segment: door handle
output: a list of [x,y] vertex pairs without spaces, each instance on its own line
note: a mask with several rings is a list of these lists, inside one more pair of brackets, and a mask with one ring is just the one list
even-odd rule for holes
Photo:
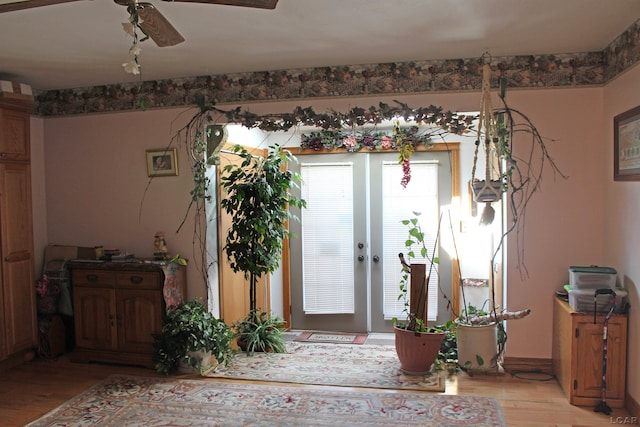
[[374,263],[378,263],[380,260],[379,256],[378,255],[374,255],[373,257],[373,261]]

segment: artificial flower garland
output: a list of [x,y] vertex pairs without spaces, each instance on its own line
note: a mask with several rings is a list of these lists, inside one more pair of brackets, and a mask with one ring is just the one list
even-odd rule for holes
[[369,130],[322,130],[301,135],[301,148],[310,149],[317,151],[326,150],[344,149],[349,152],[357,152],[365,149],[371,151],[398,150],[399,154],[398,162],[403,168],[403,176],[400,183],[405,188],[411,178],[410,156],[418,145],[428,148],[432,146],[431,135],[428,131],[421,130],[418,126],[412,126],[408,128],[401,128],[397,120],[390,135],[385,131]]

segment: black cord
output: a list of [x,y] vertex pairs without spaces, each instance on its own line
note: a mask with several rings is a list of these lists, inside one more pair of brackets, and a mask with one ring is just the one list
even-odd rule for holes
[[[555,375],[538,369],[531,370],[523,370],[505,371],[513,377],[520,379],[531,381],[537,381],[542,382],[551,381],[556,379]],[[534,376],[528,377],[528,375],[536,375]]]

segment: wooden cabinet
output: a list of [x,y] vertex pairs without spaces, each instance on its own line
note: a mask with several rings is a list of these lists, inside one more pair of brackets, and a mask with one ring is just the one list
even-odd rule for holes
[[[603,341],[604,315],[597,315],[594,323],[593,313],[582,313],[572,310],[567,302],[555,298],[554,307],[553,340],[552,358],[554,374],[571,404],[582,406],[596,406],[602,399]],[[606,401],[608,405],[615,408],[624,407],[626,375],[627,331],[627,315],[613,315],[610,319],[608,325],[606,383],[607,388]]]
[[[72,261],[70,265],[73,297],[76,347],[70,358],[77,362],[98,361],[127,363],[153,367],[152,359],[154,335],[161,333],[162,321],[166,308],[163,296],[166,275],[173,274],[160,265],[144,263],[96,263]],[[186,275],[184,267],[179,267],[169,282],[178,284],[180,292],[186,300]]]
[[9,366],[21,362],[24,357],[33,355],[38,342],[34,271],[31,186],[31,171],[29,161],[30,134],[29,134],[31,103],[9,102],[0,96],[0,366]]
[[28,109],[16,110],[14,104],[9,108],[0,108],[0,123],[2,123],[0,138],[0,160],[11,160],[30,161],[30,114]]

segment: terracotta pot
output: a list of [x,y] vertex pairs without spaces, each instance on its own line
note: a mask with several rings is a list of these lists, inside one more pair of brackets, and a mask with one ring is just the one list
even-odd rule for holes
[[430,370],[431,366],[435,361],[446,333],[426,333],[410,331],[402,328],[394,327],[396,352],[400,361],[402,371],[406,374],[413,375],[426,375]]

